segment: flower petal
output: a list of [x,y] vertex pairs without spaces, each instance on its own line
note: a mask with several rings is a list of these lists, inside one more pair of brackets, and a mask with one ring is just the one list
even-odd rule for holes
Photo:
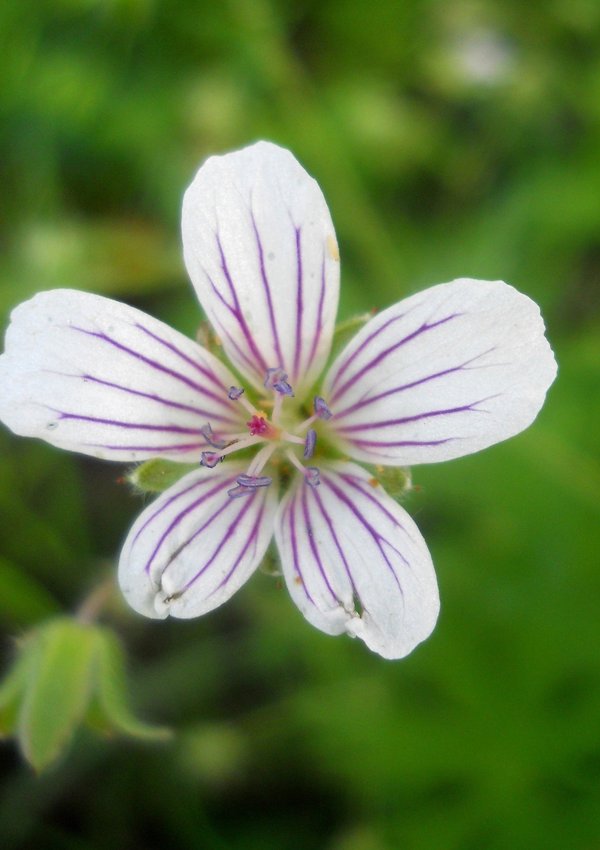
[[239,429],[240,416],[234,403],[227,399],[227,389],[234,378],[211,354],[169,327],[138,310],[103,297],[73,290],[55,290],[40,293],[14,310],[6,338],[6,350],[0,359],[0,418],[17,434],[42,438],[53,445],[99,457],[128,461],[158,456],[185,461],[196,461],[207,444],[199,430],[209,421],[216,432],[231,433]]
[[431,559],[425,543],[411,517],[381,489],[366,471],[354,464],[337,463],[321,470],[321,484],[315,488],[299,480],[282,502],[276,521],[275,533],[287,586],[294,601],[309,622],[328,634],[347,633],[361,638],[373,650],[387,658],[402,658],[431,633],[438,615],[439,601],[436,580]]
[[202,305],[219,336],[233,364],[258,388],[262,388],[266,369],[282,367],[297,394],[312,384],[329,354],[339,293],[339,259],[333,226],[324,197],[316,183],[288,151],[268,142],[260,142],[250,147],[219,157],[211,157],[204,163],[184,196],[182,222],[185,263]]
[[392,465],[407,465],[440,461],[472,453],[519,433],[535,419],[558,369],[544,333],[544,325],[536,303],[503,282],[460,279],[428,289],[402,301],[370,320],[334,362],[325,380],[323,392],[334,414],[330,426],[339,438],[341,450],[360,460]]
[[185,476],[144,510],[133,526],[124,544],[119,563],[119,583],[127,601],[138,612],[153,618],[164,618],[169,615],[181,618],[192,618],[212,610],[227,600],[252,574],[262,559],[271,538],[276,507],[276,486],[256,488],[240,499],[231,498],[228,493],[245,467],[236,463],[224,463],[218,470],[201,467]]

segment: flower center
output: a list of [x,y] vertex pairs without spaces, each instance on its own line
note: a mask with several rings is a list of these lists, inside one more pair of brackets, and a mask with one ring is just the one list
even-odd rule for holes
[[294,397],[293,389],[287,380],[288,376],[280,366],[266,370],[264,385],[273,395],[272,401],[264,401],[265,406],[273,406],[270,418],[263,411],[255,409],[245,396],[244,389],[232,386],[226,394],[230,400],[239,402],[250,415],[250,419],[246,422],[247,432],[231,436],[227,440],[215,435],[209,422],[200,431],[213,451],[202,451],[200,464],[208,468],[214,468],[230,454],[255,445],[264,444],[250,463],[247,471],[236,479],[236,486],[227,492],[231,498],[244,497],[272,484],[272,478],[262,472],[276,451],[282,449],[287,460],[300,471],[308,485],[315,487],[320,483],[319,468],[311,466],[305,466],[293,450],[294,446],[303,447],[302,459],[307,460],[313,456],[317,441],[317,432],[311,426],[316,419],[330,419],[332,414],[323,398],[314,397],[314,414],[296,426],[290,431],[282,426],[281,419],[284,399]]

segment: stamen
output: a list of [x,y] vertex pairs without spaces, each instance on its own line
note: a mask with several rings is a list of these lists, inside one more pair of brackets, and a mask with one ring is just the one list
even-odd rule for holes
[[251,476],[255,476],[259,475],[271,456],[277,449],[277,445],[272,443],[267,443],[257,454],[252,461],[246,473]]
[[320,486],[320,470],[316,467],[304,467],[291,450],[287,450],[286,455],[291,462],[303,475],[307,484],[313,487]]
[[239,485],[235,487],[228,490],[227,493],[230,498],[237,498],[248,495],[255,492],[253,489]]
[[200,464],[208,468],[213,468],[228,455],[245,448],[264,442],[264,440],[259,437],[250,436],[243,439],[234,440],[223,449],[218,452],[202,452],[201,457]]
[[273,389],[277,391],[279,394],[294,397],[294,393],[292,387],[287,381],[283,380],[282,381],[278,381],[273,384]]
[[244,388],[239,388],[234,386],[230,386],[228,393],[228,398],[234,401],[238,400],[245,391]]
[[274,390],[281,395],[294,396],[293,390],[291,386],[287,381],[288,376],[282,367],[268,368],[265,375],[264,385],[266,388]]
[[315,420],[319,418],[315,415],[312,415],[297,426],[295,428],[296,433],[300,433],[310,426]]
[[306,460],[312,457],[314,453],[317,437],[316,430],[310,428],[307,433],[304,447],[304,451],[303,455]]
[[212,452],[202,451],[201,456],[200,465],[209,468],[213,468],[225,458],[217,452]]
[[246,474],[241,474],[236,480],[239,485],[243,487],[257,488],[269,486],[272,482],[272,478],[268,476],[254,476]]
[[329,420],[333,415],[329,407],[323,398],[315,395],[314,402],[314,411],[316,416],[321,419],[325,420]]
[[268,368],[265,373],[264,386],[269,389],[272,389],[274,382],[287,379],[287,374],[282,367],[276,367],[272,368]]
[[226,447],[230,441],[225,440],[215,437],[212,430],[210,423],[206,423],[199,431],[206,440],[208,444],[214,448],[221,449]]
[[256,491],[256,489],[269,486],[272,482],[272,478],[268,476],[256,476],[245,474],[241,474],[236,480],[238,486],[230,489],[227,492],[230,498],[238,498]]

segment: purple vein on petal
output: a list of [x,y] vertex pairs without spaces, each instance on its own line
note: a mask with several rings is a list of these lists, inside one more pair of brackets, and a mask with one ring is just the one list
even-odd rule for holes
[[400,558],[406,566],[409,566],[408,562],[400,552],[384,537],[376,531],[356,506],[340,488],[333,483],[329,475],[324,480],[324,482],[339,500],[344,503],[353,515],[368,532],[379,549],[390,571],[401,594],[403,596],[402,588],[398,576],[383,547],[382,542],[385,542]]
[[221,261],[221,268],[229,289],[233,302],[232,313],[237,320],[249,349],[254,356],[259,367],[262,372],[266,372],[267,366],[260,352],[257,347],[241,309],[235,288],[228,267],[221,241],[218,232],[215,235]]
[[188,355],[172,343],[151,331],[137,322],[135,326],[145,334],[166,348],[193,368],[214,384],[220,392],[223,388],[223,384],[210,369]]
[[458,437],[450,437],[436,440],[423,441],[415,440],[389,441],[368,440],[357,438],[352,438],[352,442],[357,445],[376,448],[401,447],[433,447],[447,443],[462,438]]
[[296,309],[295,342],[293,369],[294,381],[297,381],[300,373],[300,364],[302,345],[302,322],[304,306],[303,279],[302,249],[301,240],[301,227],[294,227],[295,233],[296,267]]
[[307,487],[302,486],[296,491],[301,493],[303,519],[311,551],[319,572],[327,588],[333,599],[337,604],[341,604],[337,595],[330,584],[329,579],[326,573],[314,539],[314,535],[312,532],[312,524],[307,499]]
[[486,411],[476,409],[476,405],[480,404],[494,396],[453,408],[430,411],[399,418],[337,427],[337,431],[345,434],[366,431],[407,424],[425,419],[465,412],[485,413]]
[[119,350],[150,366],[151,368],[168,375],[187,386],[208,397],[227,408],[231,407],[230,406],[225,393],[222,398],[221,395],[212,392],[185,375],[158,362],[123,344],[101,332],[93,331],[74,325],[68,325],[70,329],[77,331],[96,338],[113,346]]
[[[469,367],[469,365],[494,350],[494,346],[478,355],[469,359],[460,365],[446,369],[431,375],[428,375],[410,382],[390,389],[372,396],[363,397],[358,401],[345,408],[336,411],[336,418],[338,421],[343,417],[375,402],[392,395],[397,394],[453,373],[478,367]],[[478,368],[486,368],[484,365]]]
[[[337,388],[333,394],[332,401],[340,397],[344,392],[367,372],[378,365],[391,354],[401,347],[422,335],[458,317],[460,313],[455,313],[431,323],[426,322],[410,334],[381,351],[366,364],[344,382],[342,386]],[[369,340],[366,340],[353,354],[357,354],[365,350]],[[339,377],[339,373],[336,379],[336,383]]]
[[253,549],[252,555],[255,555],[258,539],[258,535],[263,518],[265,509],[265,499],[263,499],[257,516],[251,531],[231,568],[218,585],[209,595],[209,597],[226,585],[234,574],[238,567],[240,562],[252,543]]
[[[296,514],[297,492],[295,492],[289,502],[286,510],[290,533],[290,539],[292,551],[292,555],[294,570],[298,578],[308,600],[317,608],[316,604],[309,591],[303,574],[300,566],[300,562],[298,552],[298,538],[296,528]],[[282,522],[285,520],[282,517]]]
[[[255,372],[261,379],[264,375],[264,371],[248,355],[242,348],[227,328],[221,321],[217,314],[212,314],[211,321],[221,340],[227,340],[228,345],[235,350],[238,357],[243,361],[250,370]],[[215,292],[222,297],[212,282],[209,278]]]
[[323,313],[326,288],[326,276],[325,253],[323,250],[321,269],[321,285],[319,297],[317,316],[317,323],[315,331],[312,337],[312,341],[311,348],[306,368],[308,369],[312,366],[321,337],[323,328]]
[[355,598],[360,600],[360,596],[357,589],[352,573],[342,546],[336,532],[332,519],[324,505],[318,489],[312,488],[311,492],[316,502],[320,512],[327,525],[330,535],[341,559]]
[[365,483],[363,479],[342,473],[338,475],[345,483],[365,497],[369,501],[397,528],[401,531],[406,534],[406,530],[394,515],[386,508],[381,503],[368,489],[369,485],[366,488],[363,486]]
[[198,415],[203,418],[209,417],[214,420],[231,423],[233,425],[238,425],[236,418],[223,416],[207,409],[174,401],[155,394],[142,391],[113,382],[105,380],[89,374],[74,375],[69,375],[65,373],[58,373],[65,377],[71,377],[87,382],[91,382],[133,395],[144,398],[170,408],[190,412]]
[[206,441],[200,442],[166,445],[128,445],[114,444],[92,443],[86,442],[81,444],[92,448],[96,448],[117,451],[134,451],[159,454],[167,452],[180,452],[193,451],[206,447]]
[[284,362],[275,316],[272,299],[271,289],[266,271],[264,260],[264,251],[258,227],[252,209],[250,215],[253,229],[255,236],[258,254],[259,268],[260,275],[266,300],[270,326],[273,340],[273,346],[279,363],[283,366]]
[[[173,494],[167,499],[148,517],[135,534],[131,543],[132,547],[147,527],[152,522],[173,504],[183,498],[195,489],[198,489],[202,487],[214,485],[214,480],[207,478],[194,481],[194,482],[180,491]],[[219,489],[221,485],[220,482],[212,493]]]
[[390,326],[396,322],[404,318],[406,314],[400,314],[389,319],[382,325],[373,331],[367,336],[362,344],[356,348],[340,366],[332,382],[331,388],[334,395],[336,395],[335,388],[338,383],[346,371],[352,363],[367,346]]
[[253,492],[250,497],[242,502],[235,502],[230,499],[218,510],[202,528],[186,541],[186,546],[194,540],[218,516],[228,510],[230,506],[241,505],[241,509],[239,509],[237,514],[225,531],[221,539],[208,560],[202,567],[184,586],[180,592],[188,590],[210,567],[221,552],[225,544],[229,543],[236,528],[252,505],[256,497]]
[[70,420],[87,422],[105,425],[111,427],[117,427],[125,429],[142,430],[174,434],[198,435],[200,432],[198,428],[187,427],[174,425],[163,425],[143,423],[129,422],[85,415],[76,414],[54,410],[60,420]]
[[[201,495],[190,503],[172,518],[166,528],[160,536],[153,550],[144,566],[144,571],[147,575],[159,550],[163,544],[189,513],[197,508],[207,500],[225,488],[226,483],[230,482],[235,479],[230,479],[225,481],[220,480],[216,486]],[[163,510],[183,495],[190,492],[197,485],[194,485],[170,499],[140,528],[134,539],[133,544],[150,522],[154,521]],[[175,555],[172,555],[167,563],[167,567],[172,560]],[[176,551],[177,555],[183,547],[179,546]],[[204,480],[195,484],[204,484]],[[223,504],[227,505],[229,500]],[[220,512],[223,506],[219,507]]]

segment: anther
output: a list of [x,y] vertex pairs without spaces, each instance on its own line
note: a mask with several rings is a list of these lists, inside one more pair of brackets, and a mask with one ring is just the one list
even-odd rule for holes
[[234,401],[239,399],[244,392],[244,388],[239,388],[234,386],[230,386],[228,393],[228,398]]
[[283,369],[282,367],[268,368],[265,375],[264,386],[269,389],[272,389],[282,395],[293,397],[294,395],[293,389],[287,380],[288,375]]
[[200,430],[200,432],[204,437],[208,444],[214,448],[221,449],[225,448],[228,444],[226,440],[220,439],[214,436],[210,423],[206,423]]
[[219,462],[223,461],[224,458],[216,452],[212,452],[202,451],[201,456],[200,465],[208,468],[212,468],[216,467]]
[[320,470],[316,467],[305,467],[305,480],[308,485],[312,487],[316,487],[320,485]]
[[303,455],[305,459],[309,459],[313,455],[315,448],[317,436],[315,429],[310,428],[307,433],[304,446],[304,451]]
[[235,498],[239,498],[244,496],[249,495],[254,492],[251,488],[246,487],[239,485],[226,491],[228,495],[231,499]]
[[269,486],[272,482],[272,478],[268,476],[254,476],[246,474],[241,474],[236,480],[239,485],[243,487],[253,488],[257,488]]
[[333,415],[329,407],[323,398],[315,395],[314,402],[314,411],[316,416],[321,419],[325,420],[329,420]]
[[268,476],[255,476],[247,474],[241,474],[236,480],[237,486],[228,490],[227,492],[230,498],[239,498],[256,491],[257,489],[269,486],[272,482],[272,478]]

